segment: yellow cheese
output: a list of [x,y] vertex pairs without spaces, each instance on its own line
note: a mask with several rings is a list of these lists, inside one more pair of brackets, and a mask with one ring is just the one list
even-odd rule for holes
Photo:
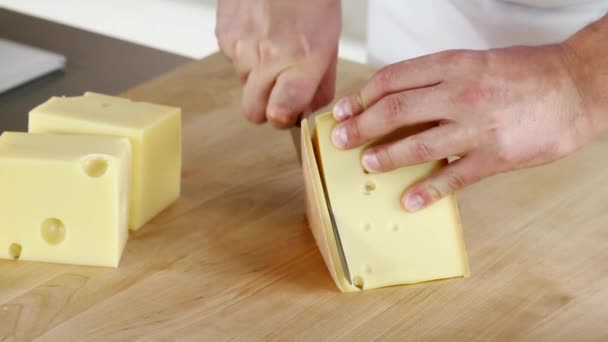
[[80,97],[54,97],[33,110],[29,117],[29,131],[36,133],[44,132],[78,134],[95,134],[119,136],[129,138],[133,147],[131,211],[130,216],[130,228],[134,230],[138,229],[176,200],[180,194],[181,170],[181,109],[172,107],[131,101],[124,99],[90,92]]
[[128,139],[102,136],[54,135],[5,132],[0,138],[0,258],[5,258],[96,266],[117,267],[128,236],[128,217],[131,162],[131,145]]
[[[394,285],[409,284],[448,278],[468,276],[468,266],[456,199],[451,195],[416,213],[408,213],[401,207],[400,200],[404,190],[442,166],[444,162],[435,162],[404,168],[383,174],[367,174],[361,166],[361,156],[367,146],[351,150],[343,151],[336,149],[331,142],[331,131],[337,124],[330,113],[316,117],[315,140],[318,162],[326,187],[351,277],[351,283],[362,290]],[[328,219],[324,219],[323,229],[329,246],[337,244]],[[333,271],[338,279],[337,284],[342,290],[353,290],[344,286],[344,270]],[[341,268],[335,248],[329,258],[334,268]],[[327,216],[327,208],[322,206],[321,215]],[[309,158],[305,162],[311,164],[313,159]],[[324,200],[317,196],[318,201]]]
[[308,120],[304,119],[301,125],[301,138],[302,162],[306,192],[306,211],[311,230],[326,265],[334,281],[339,289],[344,292],[351,292],[360,290],[356,287],[351,285],[346,278],[345,271],[342,266],[339,253],[329,215],[321,178],[312,143]]

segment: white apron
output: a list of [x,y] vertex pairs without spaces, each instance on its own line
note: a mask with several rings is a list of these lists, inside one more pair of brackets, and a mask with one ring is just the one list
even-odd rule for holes
[[536,45],[560,42],[588,24],[600,18],[608,12],[608,0],[369,0],[367,55],[369,64],[380,66],[423,55],[449,49],[484,49],[516,45]]

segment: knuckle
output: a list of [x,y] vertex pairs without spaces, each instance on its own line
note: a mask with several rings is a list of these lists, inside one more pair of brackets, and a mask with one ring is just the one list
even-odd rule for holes
[[467,181],[466,177],[459,173],[454,171],[451,171],[446,173],[445,177],[446,177],[447,186],[449,190],[449,191],[453,192],[458,190],[461,189],[467,185]]
[[507,146],[503,146],[499,145],[496,152],[495,157],[501,167],[502,168],[507,167],[516,163],[517,159],[515,154],[511,151],[513,150]]
[[395,157],[395,153],[394,149],[390,146],[383,146],[385,147],[380,147],[375,150],[376,155],[378,159],[380,165],[380,169],[388,171],[392,170],[398,167],[398,162]]
[[273,118],[285,117],[285,113],[302,111],[305,106],[312,102],[314,93],[309,89],[311,88],[307,80],[297,79],[291,79],[285,81],[274,90],[270,101],[269,110]]
[[304,77],[297,77],[299,78],[294,78],[286,82],[284,86],[284,93],[289,97],[297,99],[305,96],[313,91],[315,87],[312,82],[308,79]]
[[395,72],[388,66],[384,67],[374,74],[372,81],[373,85],[382,93],[390,92],[391,88],[394,83]]
[[412,139],[411,144],[411,150],[413,158],[418,161],[425,162],[434,160],[435,156],[435,152],[428,142],[421,139]]
[[504,130],[499,127],[492,127],[488,130],[489,140],[494,147],[494,157],[498,163],[500,167],[510,165],[516,162],[516,155],[512,147],[512,140],[508,134]]
[[257,52],[261,64],[265,64],[270,62],[274,60],[276,56],[276,54],[275,50],[276,50],[273,45],[269,40],[263,40],[259,42]]
[[504,125],[499,116],[492,112],[484,117],[482,122],[480,126],[488,132],[489,138],[493,141],[504,142],[508,139],[503,128]]
[[453,50],[445,51],[443,54],[444,61],[452,65],[460,66],[469,64],[474,63],[478,61],[481,55],[480,53],[472,50],[457,49]]
[[509,152],[499,147],[495,154],[495,158],[500,166],[510,164],[512,159],[513,159]]
[[345,125],[347,138],[347,140],[350,144],[357,143],[362,140],[362,135],[360,123],[358,119],[354,119],[356,120],[352,120],[348,121]]
[[386,97],[382,100],[385,110],[386,120],[390,123],[398,123],[402,114],[404,114],[407,110],[407,105],[405,100],[402,96],[396,95],[393,95]]
[[235,59],[243,61],[257,59],[257,51],[251,48],[251,42],[243,39],[231,39],[227,42],[227,46],[231,49]]
[[315,88],[311,81],[302,77],[293,78],[286,80],[280,85],[278,100],[283,106],[290,108],[297,109],[306,104],[305,102],[311,101],[314,94]]
[[484,102],[490,100],[494,97],[495,93],[495,89],[490,85],[479,82],[476,82],[466,87],[457,93],[456,98],[456,102],[463,105],[468,106],[474,106]]

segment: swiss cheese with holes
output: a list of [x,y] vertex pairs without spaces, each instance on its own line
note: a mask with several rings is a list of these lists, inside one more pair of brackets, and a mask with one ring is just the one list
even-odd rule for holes
[[33,134],[5,132],[0,137],[0,258],[96,266],[117,267],[128,237],[128,223],[131,165],[131,145],[128,139],[115,137],[95,136]]
[[154,104],[132,101],[122,98],[88,92],[82,97],[54,97],[30,112],[29,119],[29,131],[35,133],[97,134],[128,137],[133,147],[131,212],[130,217],[130,227],[133,231],[138,229],[176,200],[180,196],[182,152],[181,141],[181,110],[178,108]]
[[[404,190],[442,166],[444,162],[435,162],[399,169],[391,172],[378,174],[367,174],[361,166],[361,155],[368,145],[356,149],[343,151],[334,147],[331,141],[331,132],[337,123],[330,113],[315,117],[316,130],[312,138],[306,120],[302,124],[303,163],[307,193],[307,213],[313,234],[333,278],[338,287],[343,291],[353,291],[457,277],[466,277],[469,273],[457,203],[454,196],[449,196],[416,213],[408,213],[401,207],[400,200]],[[351,278],[350,283],[342,266],[324,195],[325,185]]]

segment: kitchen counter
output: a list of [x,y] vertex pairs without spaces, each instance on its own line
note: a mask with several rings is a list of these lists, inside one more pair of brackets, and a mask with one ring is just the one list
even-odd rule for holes
[[[183,66],[122,93],[124,97],[182,107],[184,156],[182,198],[140,230],[131,234],[119,268],[111,269],[0,260],[0,341],[84,341],[178,340],[187,341],[261,340],[336,341],[340,340],[451,341],[537,341],[608,340],[608,329],[604,323],[608,314],[608,212],[605,206],[608,180],[607,139],[599,140],[569,157],[549,166],[496,176],[458,193],[472,277],[344,294],[337,290],[324,264],[305,219],[303,176],[288,132],[248,124],[241,116],[240,84],[228,62],[219,54]],[[373,72],[367,67],[342,61],[339,66],[338,94],[343,94],[360,86]]]

